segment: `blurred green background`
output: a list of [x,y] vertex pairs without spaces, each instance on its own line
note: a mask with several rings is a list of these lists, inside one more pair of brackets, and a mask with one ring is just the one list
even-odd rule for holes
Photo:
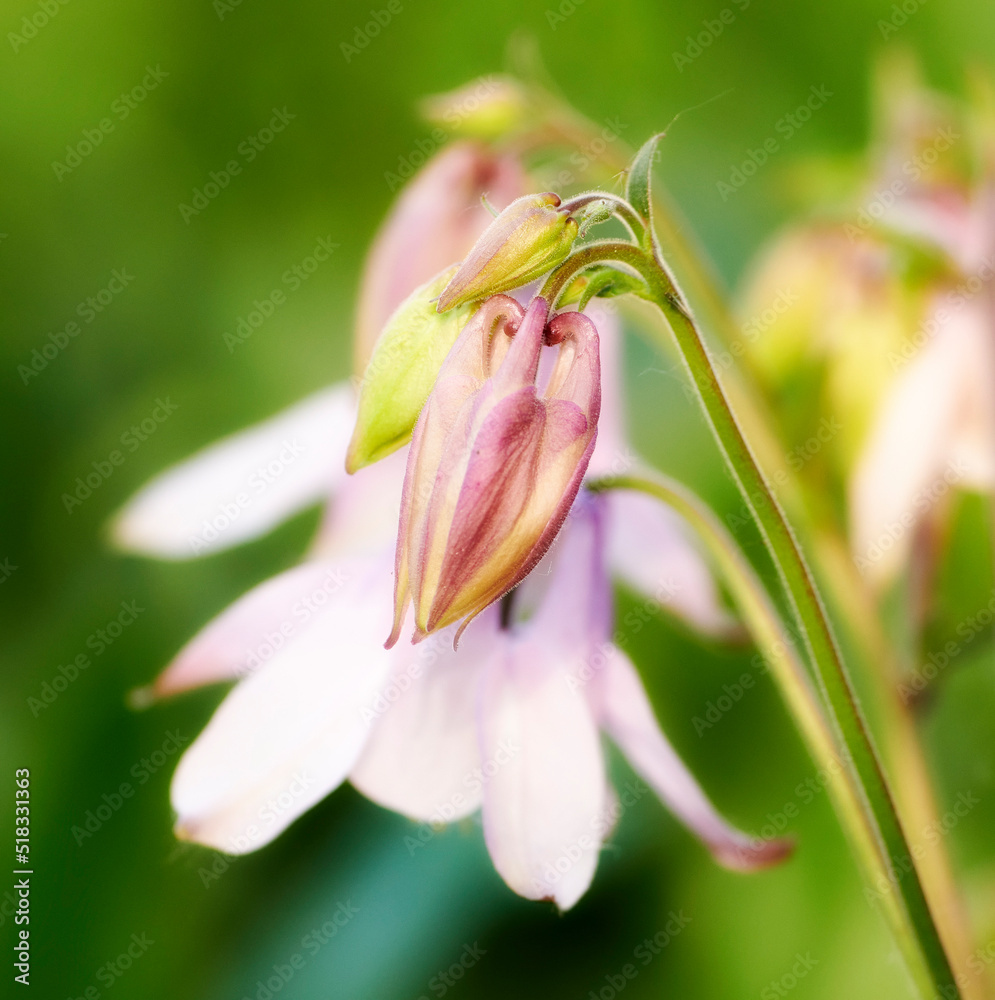
[[[167,787],[177,753],[157,768],[141,764],[175,732],[192,739],[222,696],[217,687],[134,714],[125,705],[126,691],[149,680],[195,630],[249,587],[297,561],[318,521],[312,510],[257,543],[196,562],[166,564],[115,555],[103,539],[107,517],[152,474],[209,442],[348,374],[353,297],[364,252],[392,197],[384,176],[431,131],[413,112],[416,99],[502,68],[509,36],[529,32],[565,96],[595,121],[620,120],[633,146],[685,108],[722,96],[683,117],[668,136],[659,171],[730,286],[763,240],[796,208],[784,168],[797,156],[856,153],[866,141],[869,74],[875,56],[893,44],[913,47],[935,85],[958,91],[965,66],[995,54],[995,6],[976,0],[931,0],[886,40],[877,22],[893,13],[888,0],[825,4],[611,0],[473,5],[437,0],[406,0],[379,36],[347,61],[341,48],[369,18],[370,2],[180,1],[166,5],[68,0],[28,39],[22,25],[46,5],[12,0],[0,11],[0,147],[4,169],[0,200],[2,489],[0,558],[13,568],[2,582],[2,835],[12,837],[13,768],[31,768],[33,803],[33,984],[34,995],[59,1000],[84,996],[266,999],[258,986],[299,953],[305,961],[275,995],[284,998],[564,997],[613,999],[627,962],[640,970],[621,992],[636,997],[907,997],[897,956],[861,885],[824,794],[804,799],[796,789],[814,773],[767,678],[713,728],[697,735],[691,720],[750,666],[751,650],[704,648],[676,625],[656,618],[628,642],[672,738],[723,811],[754,832],[796,803],[797,856],[783,868],[746,878],[721,871],[649,794],[624,812],[588,895],[567,915],[516,898],[493,871],[473,820],[409,847],[418,828],[342,787],[260,854],[231,860],[173,840]],[[968,789],[981,801],[947,838],[958,870],[983,914],[995,888],[995,668],[987,631],[945,684],[925,726],[943,804]],[[666,470],[694,482],[720,509],[739,510],[704,428],[675,380],[640,374],[659,361],[634,341],[627,358],[635,441]],[[245,344],[230,352],[222,337],[323,236],[341,246]],[[723,201],[716,187],[817,85],[833,96],[750,183]],[[61,496],[161,400],[177,408],[84,503],[67,513]],[[295,117],[203,211],[185,221],[179,209],[277,109]],[[133,280],[27,385],[18,371],[118,269]],[[126,602],[144,610],[50,705],[31,703]],[[727,6],[735,18],[700,56],[678,67],[672,54]],[[137,792],[81,844],[72,831],[126,780]],[[645,966],[634,954],[677,912],[690,922]],[[114,127],[69,171],[52,168],[104,118]],[[344,905],[356,914],[320,948],[304,941]],[[135,107],[114,103],[151,69],[159,81]],[[107,971],[135,935],[148,945],[122,976]],[[470,947],[479,956],[458,980],[439,978]],[[12,925],[5,915],[3,943],[9,957]]]

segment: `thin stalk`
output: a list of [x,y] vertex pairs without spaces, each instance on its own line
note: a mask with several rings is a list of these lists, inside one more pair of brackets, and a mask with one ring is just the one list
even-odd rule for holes
[[825,716],[804,666],[795,653],[792,640],[755,571],[734,540],[712,511],[696,496],[678,484],[658,474],[651,477],[630,475],[610,476],[588,482],[586,487],[597,493],[612,489],[629,489],[643,492],[667,504],[685,519],[705,546],[719,574],[724,581],[756,646],[768,662],[775,681],[814,763],[830,775],[829,790],[843,826],[854,848],[866,879],[872,883],[887,875],[887,867],[881,856],[875,831],[867,815],[847,764],[848,752],[837,740]]
[[838,735],[848,751],[865,809],[872,820],[881,853],[895,873],[881,889],[886,899],[897,894],[902,906],[886,909],[914,980],[925,998],[944,989],[950,998],[960,995],[948,960],[924,894],[880,764],[861,713],[839,649],[811,573],[782,510],[767,483],[736,420],[691,314],[678,298],[672,280],[660,263],[633,245],[605,242],[585,247],[570,258],[547,281],[543,291],[553,301],[569,277],[600,259],[611,259],[632,267],[647,282],[648,296],[659,307],[670,326],[719,448],[772,557]]

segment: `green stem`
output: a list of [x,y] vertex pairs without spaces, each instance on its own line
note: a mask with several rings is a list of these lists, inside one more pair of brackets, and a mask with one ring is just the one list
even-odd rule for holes
[[[896,896],[901,905],[887,910],[914,979],[924,995],[960,996],[953,974],[928,905],[880,763],[858,705],[839,649],[811,573],[791,529],[739,427],[701,337],[688,310],[678,298],[673,282],[661,264],[634,245],[604,242],[580,249],[558,269],[569,273],[563,283],[579,270],[597,262],[597,252],[634,268],[646,282],[649,296],[662,311],[670,326],[722,454],[773,559],[835,727],[849,755],[865,809],[874,829],[880,853],[895,873],[881,889],[886,897]],[[554,304],[560,275],[554,272],[543,290]]]
[[718,572],[727,585],[738,610],[756,645],[767,661],[775,680],[814,762],[830,776],[829,791],[867,878],[872,882],[888,873],[879,851],[875,832],[866,815],[859,792],[847,767],[848,751],[838,743],[813,690],[806,669],[795,653],[793,642],[756,573],[734,540],[712,511],[697,497],[680,485],[658,474],[651,477],[630,475],[609,476],[588,482],[586,487],[596,493],[612,489],[629,489],[643,492],[667,504],[685,519],[705,546]]

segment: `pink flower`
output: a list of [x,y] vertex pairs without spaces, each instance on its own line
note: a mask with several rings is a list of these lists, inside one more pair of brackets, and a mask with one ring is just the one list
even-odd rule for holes
[[414,430],[403,491],[397,549],[394,626],[388,644],[396,642],[409,601],[414,597],[416,640],[463,618],[464,624],[521,581],[544,555],[570,508],[593,451],[600,408],[599,344],[597,332],[589,319],[574,311],[553,318],[549,327],[557,358],[542,394],[536,384],[547,319],[547,302],[538,297],[525,313],[514,299],[496,295],[485,301],[450,351]]
[[[783,842],[753,842],[723,822],[661,733],[635,669],[613,642],[609,569],[660,602],[713,631],[729,626],[708,571],[675,515],[642,496],[579,497],[557,542],[511,598],[510,615],[491,605],[468,627],[458,650],[452,649],[452,627],[418,644],[385,649],[381,642],[390,614],[392,538],[403,469],[403,451],[346,479],[340,472],[352,419],[345,388],[331,390],[269,422],[235,436],[161,476],[138,496],[117,521],[119,536],[132,547],[174,557],[195,554],[187,541],[207,516],[240,490],[246,471],[265,466],[292,426],[305,442],[336,441],[323,482],[316,467],[297,479],[275,477],[255,505],[246,505],[239,539],[261,531],[330,488],[332,502],[311,560],[259,585],[212,621],[185,647],[152,687],[159,696],[220,680],[238,681],[179,764],[170,789],[179,835],[234,854],[262,847],[346,778],[373,800],[419,821],[448,822],[481,810],[486,841],[499,873],[517,893],[571,907],[587,888],[618,809],[607,783],[599,733],[609,735],[640,775],[726,866],[745,869],[775,862],[787,852]],[[629,460],[613,391],[607,391],[603,434],[591,466],[603,470]],[[617,337],[611,315],[598,318],[606,373],[613,372]],[[220,530],[208,544],[217,549],[236,537]]]

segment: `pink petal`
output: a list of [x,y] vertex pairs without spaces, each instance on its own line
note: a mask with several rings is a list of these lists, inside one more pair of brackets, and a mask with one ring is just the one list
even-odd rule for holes
[[635,461],[635,455],[628,443],[625,420],[623,372],[623,343],[622,328],[617,308],[603,301],[594,300],[587,306],[585,313],[597,327],[600,344],[601,401],[597,441],[587,474],[592,477],[621,474],[630,471]]
[[708,634],[723,635],[735,628],[735,619],[720,603],[718,590],[708,565],[690,539],[688,530],[680,517],[664,504],[649,496],[632,491],[612,491],[609,495],[609,559],[612,573],[628,586]]
[[252,673],[230,693],[181,760],[172,780],[171,799],[177,814],[177,835],[229,853],[243,854],[267,843],[344,780],[354,766],[370,732],[366,717],[389,671],[392,659],[379,642],[389,615],[391,585],[388,561],[368,562],[366,573],[329,603],[314,623],[280,650],[265,669]]
[[184,559],[224,549],[261,535],[292,514],[326,497],[345,477],[343,462],[355,415],[353,392],[347,384],[339,384],[316,394],[272,418],[222,440],[154,478],[130,500],[118,514],[111,528],[114,539],[121,548],[169,559]]
[[248,592],[217,616],[188,642],[154,683],[148,693],[157,698],[206,684],[240,678],[269,664],[282,649],[321,619],[323,611],[329,603],[340,599],[359,576],[368,571],[365,563],[323,560],[300,565],[267,580]]
[[485,672],[480,711],[482,769],[489,777],[484,789],[484,836],[497,871],[515,892],[529,899],[553,899],[563,911],[573,906],[591,883],[600,850],[606,779],[597,726],[583,695],[569,690],[558,651],[536,639],[516,639],[488,662]]
[[[991,375],[985,370],[990,361],[985,339],[991,336],[990,318],[977,304],[957,305],[942,299],[938,306],[949,310],[949,318],[901,371],[884,398],[850,481],[851,544],[858,569],[879,585],[888,581],[903,564],[917,523],[954,486],[966,486],[991,478],[991,460],[984,462],[984,447],[970,446],[971,440],[993,440],[990,411]],[[966,462],[965,449],[980,457],[973,467]]]
[[591,683],[591,700],[597,707],[602,725],[641,776],[656,792],[674,814],[708,846],[718,862],[731,869],[747,871],[777,863],[791,852],[791,844],[785,840],[767,841],[751,838],[729,826],[717,812],[661,731],[636,670],[622,652],[613,648],[607,651]]
[[483,786],[475,709],[483,664],[505,638],[499,630],[497,608],[491,608],[469,627],[458,651],[453,651],[451,629],[438,633],[417,646],[402,645],[394,649],[395,666],[390,679],[373,704],[372,733],[350,777],[353,784],[371,800],[420,821],[438,823],[455,821],[477,810],[481,806]]

